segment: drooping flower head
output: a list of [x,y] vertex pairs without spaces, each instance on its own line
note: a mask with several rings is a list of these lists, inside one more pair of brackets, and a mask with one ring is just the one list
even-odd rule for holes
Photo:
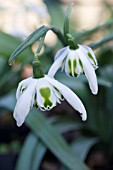
[[70,89],[53,78],[50,77],[46,75],[42,78],[40,78],[36,79],[31,77],[24,80],[19,83],[16,94],[17,102],[14,112],[14,118],[16,119],[18,127],[19,126],[21,126],[25,120],[25,119],[29,112],[32,107],[34,106],[44,111],[45,110],[49,110],[53,108],[58,103],[62,103],[60,102],[64,99],[66,99],[71,106],[75,109],[81,113],[82,120],[86,120],[87,117],[85,108],[81,101],[74,92],[73,93]]
[[53,77],[59,68],[61,68],[61,70],[65,70],[66,74],[73,77],[75,76],[79,76],[82,73],[84,73],[88,80],[90,88],[93,94],[97,94],[98,90],[97,80],[95,72],[95,68],[96,70],[98,67],[97,61],[94,53],[91,48],[87,46],[81,45],[78,44],[78,49],[73,50],[69,48],[69,46],[66,47],[58,51],[55,56],[55,60],[48,73],[49,76]]

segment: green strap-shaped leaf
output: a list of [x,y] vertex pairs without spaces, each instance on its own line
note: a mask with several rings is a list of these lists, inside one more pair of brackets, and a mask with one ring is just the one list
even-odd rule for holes
[[26,138],[26,142],[25,140],[23,148],[21,151],[21,156],[18,160],[16,167],[16,170],[30,170],[31,169],[32,159],[33,155],[31,154],[34,150],[35,151],[34,147],[37,143],[37,139],[35,138],[33,134],[31,134]]
[[38,139],[34,134],[30,133],[27,137],[25,141],[19,157],[17,161],[16,167],[15,170],[38,170],[38,168],[39,168],[43,157],[46,151],[46,148]]
[[[98,141],[98,139],[93,137],[91,138],[92,137],[89,138],[84,136],[80,138],[74,141],[73,141],[71,145],[72,149],[75,153],[80,159],[81,161],[85,161],[85,159],[86,159],[89,152],[92,146],[94,146]],[[68,170],[66,167],[62,166],[60,170]]]
[[80,159],[80,160],[85,161],[86,158],[88,153],[92,146],[94,146],[98,141],[98,139],[93,137],[94,138],[89,137],[91,138],[86,137],[82,137],[74,141],[71,145],[72,148],[75,153]]
[[10,62],[18,55],[29,46],[39,39],[46,34],[46,33],[49,29],[49,27],[43,26],[42,26],[36,30],[29,36],[28,37],[18,48],[14,51],[9,59],[9,63]]
[[35,154],[33,160],[32,164],[32,168],[30,169],[34,170],[38,170],[39,169],[43,158],[45,154],[47,149],[45,145],[40,141],[37,147],[36,148]]
[[[29,157],[33,158],[32,161],[32,165],[30,164],[29,167],[33,167],[30,169],[34,170],[38,170],[39,166],[40,168],[41,161],[44,156],[47,149],[45,145],[40,141],[39,140],[35,135],[30,133],[27,137],[24,143],[18,159],[16,166],[16,170],[19,170],[17,169],[21,168],[21,170],[24,170],[28,168],[28,164],[22,163],[25,162],[26,162],[26,156],[27,158],[29,153]],[[65,118],[66,117],[59,118],[61,117],[57,118],[59,117],[53,119],[49,118],[48,121],[48,122],[54,124],[54,126],[59,132],[63,132],[64,133],[70,130],[76,129],[80,129],[82,125],[83,124],[80,124],[76,123],[75,119],[70,119],[69,117]],[[26,152],[26,149],[24,149],[28,147],[29,149],[30,150]],[[33,143],[32,144],[31,146],[31,139]],[[31,163],[31,161],[27,162],[30,163]],[[34,144],[34,148],[33,146]]]
[[32,129],[37,136],[38,137],[39,137],[51,152],[66,166],[71,170],[88,170],[87,166],[81,162],[71,150],[67,143],[66,142],[57,130],[49,123],[48,123],[47,119],[43,116],[43,113],[41,113],[35,109],[34,108],[31,112],[31,114],[29,114],[26,120],[27,125]]

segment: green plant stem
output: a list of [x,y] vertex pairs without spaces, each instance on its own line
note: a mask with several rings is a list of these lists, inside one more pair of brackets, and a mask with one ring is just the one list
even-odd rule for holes
[[76,33],[75,38],[79,39],[85,37],[85,36],[89,36],[89,35],[101,30],[101,29],[105,29],[110,27],[113,26],[113,20],[110,21],[104,24],[98,26],[94,28],[84,32],[80,33]]
[[59,29],[54,26],[48,26],[49,30],[52,30],[57,36],[61,42],[64,46],[67,46],[67,44],[65,40],[63,35]]
[[91,44],[89,46],[94,49],[98,48],[108,42],[113,40],[113,34],[109,34],[111,35],[107,36],[98,42]]

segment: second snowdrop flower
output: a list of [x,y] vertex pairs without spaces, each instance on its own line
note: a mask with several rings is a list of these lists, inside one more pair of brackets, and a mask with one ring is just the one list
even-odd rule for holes
[[97,61],[94,53],[91,48],[87,46],[81,45],[78,44],[78,49],[70,49],[69,46],[66,47],[58,51],[55,56],[55,60],[49,71],[48,75],[52,77],[53,77],[59,68],[61,68],[61,70],[65,70],[66,74],[73,77],[75,76],[79,76],[82,73],[84,73],[88,80],[90,88],[93,94],[97,94],[98,90],[97,77],[96,79],[95,69],[99,68],[98,67]]

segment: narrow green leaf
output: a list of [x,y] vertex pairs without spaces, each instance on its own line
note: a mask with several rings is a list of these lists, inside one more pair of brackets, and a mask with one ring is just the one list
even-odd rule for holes
[[46,151],[46,147],[42,144],[34,134],[30,133],[27,137],[22,148],[21,152],[17,161],[16,167],[15,170],[38,170],[38,168],[39,168],[43,157]]
[[68,116],[66,117],[67,116],[61,118],[61,116],[55,123],[54,121],[54,126],[60,133],[64,133],[69,131],[72,130],[78,130],[83,129],[83,124],[80,122],[76,120],[78,119],[76,119],[71,116],[71,117]]
[[89,30],[85,30],[84,32],[76,32],[75,34],[75,38],[80,39],[78,40],[85,38],[89,38],[86,36],[91,36],[91,35],[96,33],[101,30],[109,29],[113,27],[113,20],[110,20],[105,23],[101,25],[99,25]]
[[43,45],[44,45],[44,42],[45,36],[44,36],[40,38],[38,49],[37,48],[36,54],[39,54],[41,50]]
[[66,142],[57,130],[49,123],[48,123],[47,119],[43,116],[43,114],[38,111],[35,110],[37,109],[32,109],[31,114],[29,114],[26,120],[27,125],[31,128],[34,132],[44,143],[59,160],[66,166],[71,170],[76,170],[74,169],[81,170],[88,170],[88,169],[85,164],[82,163],[71,150],[69,146],[68,146]]
[[[32,170],[38,170],[39,166],[40,168],[41,161],[43,157],[44,156],[47,149],[45,145],[40,141],[39,140],[35,135],[31,134],[29,134],[24,143],[20,154],[18,159],[17,166],[15,166],[20,168],[21,165],[21,170],[27,169],[28,168],[28,164],[26,168],[25,166],[25,164],[23,168],[22,166],[23,162],[25,162],[26,162],[26,158],[25,154],[29,154],[29,156],[30,154],[33,159],[32,160],[32,165],[29,165],[30,166]],[[48,120],[49,124],[50,122],[54,124],[54,126],[59,132],[63,132],[63,133],[73,129],[80,129],[82,125],[81,124],[77,124],[73,118],[71,120],[68,116],[67,118],[61,118],[63,119],[57,118],[52,119],[50,117]],[[37,139],[37,144],[34,142],[34,146],[35,150],[34,152],[33,145],[29,152],[26,152],[25,148],[29,147],[29,142],[31,142],[31,140],[33,137],[33,142],[35,137],[36,141]],[[23,161],[22,163],[21,160]],[[27,153],[24,153],[25,152]]]
[[[34,150],[35,152],[34,147],[37,143],[37,139],[35,138],[33,134],[30,134],[26,139],[24,143],[23,149],[21,151],[21,158],[20,156],[17,162],[16,169],[17,170],[31,170],[32,160],[32,154],[31,154]],[[27,162],[25,160],[26,158]]]
[[45,0],[45,3],[48,9],[49,15],[50,13],[51,21],[52,25],[57,26],[61,31],[62,27],[62,26],[64,14],[63,10],[61,6],[61,2],[60,1],[50,0]]
[[99,41],[88,45],[89,46],[94,49],[96,49],[100,47],[103,47],[101,46],[113,40],[113,34],[109,34],[109,35],[105,37]]
[[66,36],[68,32],[69,34],[69,19],[70,13],[74,4],[72,2],[68,7],[65,14],[64,23],[63,32],[64,30],[64,35],[65,39],[68,37]]
[[86,158],[88,153],[92,146],[98,142],[98,139],[96,138],[92,138],[82,137],[76,140],[71,144],[72,148],[75,153],[80,159],[80,160],[85,161]]
[[41,162],[45,154],[47,149],[45,145],[40,141],[38,144],[39,145],[35,147],[36,151],[35,149],[35,154],[33,158],[32,167],[31,169],[34,170],[38,170],[40,168]]
[[112,82],[111,82],[108,80],[104,78],[104,79],[100,77],[99,79],[98,77],[98,84],[102,86],[110,88],[111,86],[112,88]]
[[42,26],[36,30],[29,36],[28,37],[18,48],[14,51],[9,59],[9,63],[10,62],[18,55],[29,46],[39,39],[40,38],[46,34],[46,33],[49,29],[49,27],[43,26]]

